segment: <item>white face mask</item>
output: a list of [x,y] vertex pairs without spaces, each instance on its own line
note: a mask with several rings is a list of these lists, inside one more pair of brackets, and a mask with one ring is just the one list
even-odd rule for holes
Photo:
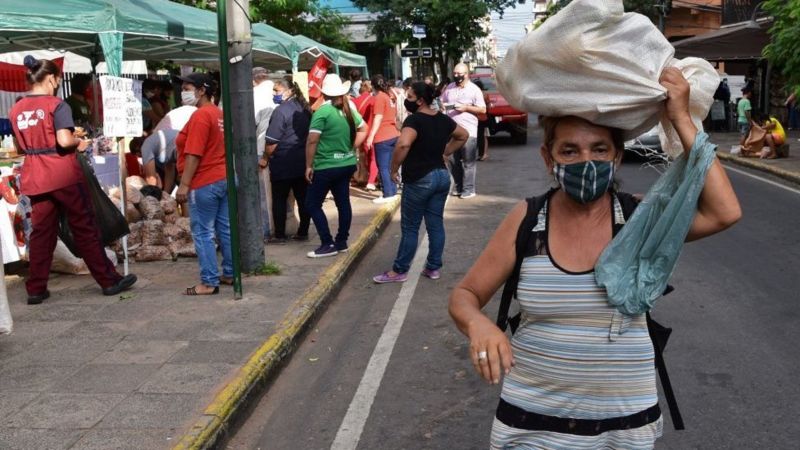
[[195,95],[195,91],[181,91],[181,97],[182,105],[191,106],[195,106],[198,100],[198,99]]

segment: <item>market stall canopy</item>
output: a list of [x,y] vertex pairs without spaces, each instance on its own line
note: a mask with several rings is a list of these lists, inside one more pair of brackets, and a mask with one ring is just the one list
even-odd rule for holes
[[[120,75],[122,60],[209,60],[219,56],[216,13],[164,0],[62,0],[55,2],[51,0],[0,0],[0,51],[18,51],[42,49],[67,50],[97,60],[104,59],[109,65],[111,75]],[[274,35],[253,32],[253,53],[254,64],[270,67],[289,67],[295,49],[294,42],[284,42]]]
[[[51,60],[64,57],[63,71],[70,73],[92,73],[91,59],[71,52],[63,52],[43,50],[30,50],[32,51],[12,52],[0,54],[0,62],[18,65],[22,65],[26,55],[31,55],[38,59],[47,59]],[[122,74],[131,75],[147,75],[148,71],[145,60],[139,60],[137,61],[123,61],[121,70]],[[102,62],[97,64],[96,71],[99,74],[107,74],[107,63]]]
[[733,25],[704,34],[673,43],[676,58],[697,57],[712,61],[752,60],[762,58],[762,52],[765,46],[771,41],[767,31],[770,22],[755,22],[751,21]]
[[303,35],[295,35],[294,39],[300,49],[300,67],[311,67],[319,56],[323,55],[334,64],[338,66],[353,67],[367,67],[366,58],[363,56],[340,50],[327,46]]

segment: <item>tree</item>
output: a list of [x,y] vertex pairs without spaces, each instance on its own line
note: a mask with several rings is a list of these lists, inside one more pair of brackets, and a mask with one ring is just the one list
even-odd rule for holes
[[[321,43],[339,49],[348,50],[352,47],[348,36],[343,31],[348,20],[336,11],[321,4],[320,0],[250,0],[249,16],[253,22],[264,22],[287,33],[294,35],[303,34]],[[204,9],[215,10],[217,2],[212,0],[177,0],[178,2]],[[232,0],[227,0],[232,4],[227,7],[235,7]]]
[[774,66],[779,68],[786,77],[788,85],[800,92],[800,38],[800,4],[800,0],[766,0],[761,4],[763,9],[771,15],[774,21],[769,31],[771,41],[765,48],[763,54]]
[[411,26],[415,24],[427,26],[426,38],[421,41],[423,46],[432,48],[433,55],[442,73],[446,73],[450,64],[458,60],[465,51],[472,47],[476,39],[487,36],[486,30],[482,27],[482,21],[487,19],[491,12],[502,12],[510,6],[516,4],[518,0],[422,0],[417,2],[388,0],[353,0],[355,5],[378,15],[378,19],[372,26],[372,30],[376,35],[379,42],[390,45],[396,45],[412,41]]

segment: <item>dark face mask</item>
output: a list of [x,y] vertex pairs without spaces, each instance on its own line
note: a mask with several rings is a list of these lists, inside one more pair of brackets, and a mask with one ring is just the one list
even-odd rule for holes
[[554,176],[567,195],[577,202],[584,204],[597,200],[612,187],[614,174],[614,161],[588,161],[569,164],[555,164],[553,170]]
[[454,80],[456,84],[460,84],[465,80],[465,76],[463,75],[454,75]]
[[417,101],[412,101],[408,99],[404,99],[404,105],[407,111],[412,114],[416,112],[419,108],[419,105],[415,102]]

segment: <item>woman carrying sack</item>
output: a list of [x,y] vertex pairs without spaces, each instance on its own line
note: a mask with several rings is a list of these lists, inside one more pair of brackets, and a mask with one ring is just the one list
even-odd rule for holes
[[[349,249],[347,243],[352,217],[352,212],[349,194],[350,177],[355,173],[357,163],[354,149],[360,146],[366,137],[366,125],[347,96],[351,82],[342,83],[337,74],[327,74],[320,88],[325,101],[313,115],[306,145],[306,179],[310,185],[306,195],[306,209],[313,221],[321,240],[321,246],[306,255],[311,258],[334,256]],[[322,205],[329,191],[332,193],[338,211],[339,225],[335,241],[332,237]]]
[[47,288],[50,268],[57,239],[59,214],[65,214],[79,251],[93,277],[101,287],[104,295],[115,295],[131,287],[138,280],[135,275],[120,276],[105,253],[85,178],[77,159],[76,152],[85,150],[91,142],[77,138],[74,134],[74,125],[69,105],[56,96],[62,77],[60,68],[50,60],[38,60],[28,54],[24,60],[31,89],[30,94],[18,101],[9,112],[17,148],[26,153],[21,173],[21,193],[30,197],[32,209],[32,228],[29,245],[29,275],[26,284],[29,304],[40,304],[51,295]]

